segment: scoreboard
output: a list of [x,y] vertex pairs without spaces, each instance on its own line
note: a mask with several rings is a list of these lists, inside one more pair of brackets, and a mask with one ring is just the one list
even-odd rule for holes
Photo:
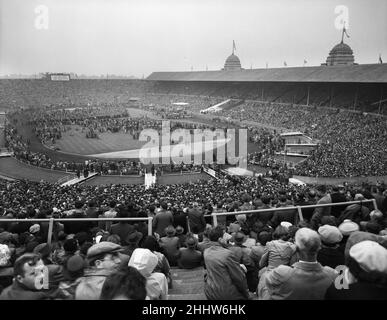
[[70,74],[50,74],[50,80],[53,81],[70,81]]

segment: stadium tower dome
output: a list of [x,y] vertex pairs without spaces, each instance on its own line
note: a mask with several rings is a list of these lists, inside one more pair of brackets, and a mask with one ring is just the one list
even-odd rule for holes
[[226,59],[223,70],[227,71],[242,70],[241,63],[239,57],[234,54],[235,47],[235,43],[233,40],[233,47],[232,54]]
[[344,34],[345,34],[349,37],[346,32],[345,26],[344,26],[342,35],[342,39],[340,43],[334,46],[332,50],[330,52],[328,57],[326,61],[326,65],[330,66],[343,65],[354,65],[354,58],[353,51],[350,47],[350,46],[344,43]]

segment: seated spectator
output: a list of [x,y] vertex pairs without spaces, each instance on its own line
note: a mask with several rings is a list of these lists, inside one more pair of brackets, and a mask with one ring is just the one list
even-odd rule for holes
[[337,276],[336,270],[326,266],[324,268],[317,260],[317,254],[321,247],[321,241],[317,232],[308,228],[302,228],[297,231],[295,238],[295,243],[298,250],[300,260],[291,266],[282,265],[268,272],[265,283],[268,290],[268,298],[272,300],[291,300],[304,299],[308,300],[323,299],[328,288]]
[[262,257],[265,252],[267,242],[271,241],[272,237],[271,233],[267,231],[261,231],[258,235],[258,241],[256,245],[251,247],[250,257],[252,260],[254,264],[256,269],[258,270],[260,269],[259,264]]
[[63,247],[64,253],[61,259],[61,263],[65,263],[67,259],[74,255],[79,249],[78,242],[75,238],[71,238],[64,241]]
[[188,237],[185,244],[186,248],[184,247],[179,249],[177,264],[178,264],[179,268],[186,269],[193,269],[198,267],[202,265],[203,263],[203,256],[201,252],[197,250],[196,251],[197,241],[194,237]]
[[160,245],[163,250],[165,255],[168,260],[169,264],[172,266],[176,266],[177,264],[177,258],[179,251],[179,238],[175,236],[176,230],[172,227],[174,226],[170,226],[165,229],[165,232],[167,236],[161,238],[160,241]]
[[380,234],[379,233],[383,228],[384,230],[384,220],[383,213],[379,210],[374,210],[369,214],[370,220],[368,221],[362,221],[360,222],[360,226],[362,230],[376,234]]
[[147,295],[146,286],[147,281],[145,277],[134,267],[126,266],[126,269],[123,268],[107,277],[102,288],[100,300],[145,300]]
[[137,269],[146,279],[146,286],[147,298],[151,300],[166,300],[168,293],[168,283],[166,278],[163,273],[153,272],[158,263],[158,259],[156,255],[149,251],[151,250],[138,248],[133,253],[131,257],[129,262],[129,266]]
[[346,245],[348,239],[351,234],[357,231],[359,231],[359,225],[355,223],[350,220],[344,220],[338,227],[343,236],[343,238],[340,245],[342,251],[344,252],[344,249]]
[[67,300],[71,300],[75,299],[75,291],[82,278],[84,274],[84,271],[86,267],[86,262],[82,256],[76,254],[69,258],[63,268],[63,277],[64,279],[60,282],[59,287],[60,292],[63,299]]
[[289,233],[288,228],[281,225],[275,229],[273,235],[272,233],[273,240],[267,243],[266,244],[266,249],[261,259],[260,264],[261,268],[267,267],[267,271],[275,268],[281,265],[289,265],[296,251],[296,245],[288,241],[289,237]]
[[131,255],[135,249],[139,247],[139,244],[143,237],[143,234],[140,232],[134,231],[128,235],[126,241],[124,242],[128,244],[128,245],[124,247],[123,253],[129,256],[131,256]]
[[44,265],[39,255],[29,253],[23,255],[16,260],[14,266],[14,279],[12,285],[11,285],[3,290],[0,296],[0,300],[40,300],[53,299],[58,296],[58,290],[45,289],[44,278],[45,280],[44,271]]
[[346,265],[347,267],[342,275],[343,281],[339,284],[336,282],[330,286],[325,295],[325,299],[330,300],[385,300],[387,296],[387,249],[378,243],[370,240],[365,240],[355,244],[350,248],[346,257]]
[[179,245],[180,247],[184,247],[186,242],[186,235],[184,233],[184,228],[182,226],[178,225],[175,230],[176,230],[176,235],[179,239]]
[[85,271],[84,275],[81,279],[79,284],[76,289],[75,294],[75,300],[99,300],[103,284],[107,276],[116,271],[121,263],[118,252],[122,251],[122,247],[113,243],[104,241],[90,247],[87,253],[87,259],[89,266]]
[[154,270],[154,272],[159,272],[163,273],[166,277],[168,282],[168,288],[171,289],[172,287],[172,279],[170,271],[170,266],[168,261],[164,254],[161,252],[161,248],[158,242],[154,236],[147,236],[142,243],[142,248],[147,249],[149,249],[152,253],[156,255],[158,259],[158,263]]
[[12,257],[12,253],[7,244],[0,244],[0,293],[6,287],[10,286],[12,283],[13,276]]
[[343,235],[337,227],[329,225],[322,225],[318,230],[321,240],[321,249],[318,254],[317,261],[323,266],[328,266],[332,268],[335,268],[340,265],[344,265],[344,253],[340,250],[339,245],[343,238]]

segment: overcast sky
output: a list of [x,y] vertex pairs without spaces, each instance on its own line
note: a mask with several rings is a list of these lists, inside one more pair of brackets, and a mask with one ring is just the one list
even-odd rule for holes
[[154,71],[176,71],[203,70],[218,70],[222,68],[225,60],[232,50],[232,40],[236,41],[236,52],[244,68],[265,68],[267,62],[270,67],[282,67],[285,60],[288,66],[302,66],[305,58],[308,66],[319,65],[325,61],[330,49],[341,40],[341,31],[336,29],[335,22],[340,13],[335,13],[335,8],[340,5],[346,5],[349,14],[348,29],[349,38],[344,40],[353,48],[356,63],[378,63],[379,52],[387,63],[387,0],[381,0],[185,0],[0,0],[0,74],[30,74],[42,72],[72,72],[91,75],[110,74],[147,76]]

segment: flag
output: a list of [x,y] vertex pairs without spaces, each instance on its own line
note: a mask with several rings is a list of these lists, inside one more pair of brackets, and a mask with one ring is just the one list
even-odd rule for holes
[[383,62],[381,56],[381,54],[379,54],[379,63],[382,64]]
[[347,33],[347,31],[345,25],[345,21],[344,23],[343,30],[343,34],[345,34],[349,39],[350,37]]
[[285,60],[284,62],[284,66],[287,66],[287,64]]
[[304,64],[307,64],[307,62],[304,58]]

